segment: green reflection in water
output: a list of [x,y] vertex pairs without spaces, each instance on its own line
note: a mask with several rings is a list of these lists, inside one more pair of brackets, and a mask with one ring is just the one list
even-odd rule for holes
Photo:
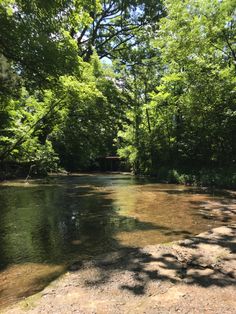
[[[33,181],[28,184],[18,181],[0,186],[0,268],[2,272],[7,270],[9,279],[4,281],[0,298],[4,299],[4,292],[10,299],[35,292],[37,285],[43,288],[35,278],[36,274],[32,271],[25,286],[21,285],[22,292],[16,296],[9,283],[11,281],[17,280],[13,274],[25,273],[28,268],[32,267],[32,263],[43,266],[51,264],[51,274],[49,269],[41,276],[45,283],[51,279],[61,272],[54,267],[65,264],[74,259],[90,257],[126,246],[140,246],[176,240],[201,232],[223,223],[220,219],[208,219],[200,213],[201,205],[213,200],[222,200],[222,198],[213,198],[208,195],[194,194],[195,190],[181,186],[157,184],[151,180],[137,179],[130,176],[114,175],[94,175],[96,176],[62,177],[47,180],[46,182]],[[8,271],[9,265],[18,265],[25,265],[24,270]],[[36,268],[38,273],[40,268]]]
[[10,186],[4,186],[0,188],[0,246],[1,251],[0,264],[1,268],[11,264],[24,262],[51,263],[60,263],[77,253],[86,253],[92,255],[104,251],[116,245],[116,242],[113,236],[119,230],[132,230],[138,228],[142,229],[146,227],[155,228],[150,224],[142,224],[131,217],[123,217],[118,215],[109,188],[115,186],[121,186],[134,184],[134,179],[129,177],[121,178],[113,183],[112,178],[102,177],[91,177],[81,178],[59,178],[57,184],[33,186],[22,184]]

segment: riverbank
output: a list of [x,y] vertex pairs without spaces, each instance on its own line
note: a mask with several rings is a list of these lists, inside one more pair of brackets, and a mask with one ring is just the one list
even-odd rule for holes
[[236,167],[222,168],[213,168],[191,169],[171,168],[161,167],[152,171],[148,174],[127,172],[123,171],[108,171],[104,172],[100,171],[91,171],[69,172],[65,170],[61,170],[57,172],[47,172],[41,169],[25,164],[20,165],[12,164],[5,166],[4,170],[0,166],[0,182],[11,180],[16,180],[20,179],[25,180],[43,179],[47,180],[53,177],[66,176],[75,176],[103,174],[115,174],[132,175],[138,178],[146,178],[153,179],[160,183],[177,184],[181,184],[189,186],[202,187],[207,187],[210,189],[227,189],[236,190]]
[[91,261],[83,262],[75,262],[70,268],[68,272],[41,292],[2,312],[10,314],[33,313],[172,313],[233,313],[236,307],[236,224],[226,227],[219,227],[203,233],[190,239],[163,245],[153,245],[142,248],[126,248],[108,255],[103,255]]
[[156,177],[158,181],[176,184],[182,184],[191,186],[206,187],[210,188],[227,189],[231,189],[236,190],[236,170],[235,165],[227,168],[200,168],[198,169],[193,167],[188,169],[182,168],[171,168],[161,167],[151,172],[151,176]]

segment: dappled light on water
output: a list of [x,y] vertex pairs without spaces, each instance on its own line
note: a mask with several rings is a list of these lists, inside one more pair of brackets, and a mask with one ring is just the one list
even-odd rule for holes
[[229,197],[203,193],[197,189],[176,185],[159,184],[147,179],[138,179],[128,175],[84,175],[82,176],[56,177],[45,180],[7,182],[0,186],[0,301],[0,305],[9,304],[15,300],[32,294],[42,289],[45,285],[64,272],[67,266],[74,261],[89,259],[100,254],[118,250],[124,247],[136,247],[179,240],[202,232],[217,226],[232,222],[235,216],[236,208],[235,200]]

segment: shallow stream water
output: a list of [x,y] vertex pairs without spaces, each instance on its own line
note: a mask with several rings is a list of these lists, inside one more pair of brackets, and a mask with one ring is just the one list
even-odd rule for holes
[[[231,212],[236,200],[221,196],[204,193],[196,189],[179,185],[158,184],[151,180],[116,174],[106,175],[99,175],[89,175],[54,177],[44,180],[34,180],[29,182],[19,181],[6,182],[0,185],[0,306],[8,305],[23,297],[30,295],[42,288],[65,271],[66,267],[75,260],[86,259],[115,250],[126,247],[136,247],[179,240],[230,222],[235,219]],[[217,213],[222,206],[225,215]]]

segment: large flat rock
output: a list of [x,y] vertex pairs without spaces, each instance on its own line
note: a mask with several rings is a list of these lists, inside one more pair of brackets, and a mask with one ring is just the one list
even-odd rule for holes
[[236,225],[225,227],[220,227],[204,233],[190,239],[170,244],[149,246],[142,248],[128,248],[102,256],[94,260],[75,264],[68,272],[37,295],[26,299],[15,306],[6,310],[5,313],[11,314],[32,313],[179,313],[235,313],[236,305]]

